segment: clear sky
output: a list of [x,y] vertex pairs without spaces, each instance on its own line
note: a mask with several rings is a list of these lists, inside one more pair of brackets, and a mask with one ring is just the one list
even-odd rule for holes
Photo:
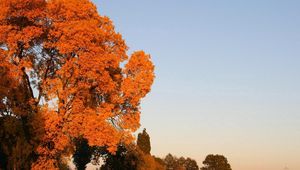
[[178,156],[193,157],[201,167],[206,154],[222,154],[227,157],[234,170],[282,170],[286,166],[291,170],[300,170],[300,20],[300,1],[290,0],[194,0],[94,0],[101,15],[109,16],[113,20],[117,31],[121,33],[130,48],[130,52],[141,49],[151,54],[153,60],[156,66],[156,79],[151,92],[142,102],[142,128],[146,127],[151,137],[152,155],[164,156],[169,152]]

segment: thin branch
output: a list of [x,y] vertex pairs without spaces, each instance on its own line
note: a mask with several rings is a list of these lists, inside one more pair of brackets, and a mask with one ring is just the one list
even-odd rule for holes
[[27,87],[29,91],[31,98],[34,99],[34,96],[32,88],[30,84],[30,81],[28,76],[26,72],[24,66],[22,69],[23,75],[27,85]]
[[[47,66],[44,77],[43,81],[45,81],[47,78],[47,76],[50,66],[51,61],[52,57],[51,59],[47,61]],[[39,93],[37,101],[37,105],[39,103],[42,96],[42,88],[40,84],[39,86]]]

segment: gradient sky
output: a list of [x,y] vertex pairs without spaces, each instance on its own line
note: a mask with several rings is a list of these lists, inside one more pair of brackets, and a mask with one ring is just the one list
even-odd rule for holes
[[109,16],[113,20],[117,31],[121,33],[130,48],[129,52],[141,49],[151,54],[153,60],[156,66],[156,79],[151,92],[142,102],[142,116],[141,120],[142,128],[146,128],[151,137],[152,155],[164,156],[169,152],[178,156],[193,157],[201,167],[206,154],[224,154],[228,159],[234,170],[282,170],[286,166],[291,170],[300,170],[300,16],[300,1],[292,0],[250,0],[246,1],[236,0],[219,1],[215,0],[125,0],[94,0],[101,15]]

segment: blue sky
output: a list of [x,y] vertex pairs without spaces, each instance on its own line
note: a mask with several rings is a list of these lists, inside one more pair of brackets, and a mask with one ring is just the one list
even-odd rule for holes
[[188,156],[197,160],[200,166],[207,154],[225,154],[234,169],[247,170],[282,170],[286,165],[291,170],[300,169],[300,93],[300,1],[264,0],[253,0],[249,1],[231,0],[226,1],[194,0],[185,1],[157,0],[146,1],[134,0],[127,1],[119,0],[94,0],[101,15],[109,16],[113,21],[117,31],[121,33],[130,48],[129,53],[141,49],[150,54],[156,67],[156,79],[151,92],[142,102],[142,128],[146,127],[151,137],[152,147],[152,154],[163,156],[170,152],[178,156]]

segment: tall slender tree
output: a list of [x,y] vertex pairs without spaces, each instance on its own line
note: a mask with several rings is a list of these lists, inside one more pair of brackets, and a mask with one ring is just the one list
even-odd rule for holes
[[145,128],[144,128],[142,133],[139,133],[138,135],[137,142],[137,146],[146,154],[150,154],[151,149],[150,138],[149,134],[147,133]]

